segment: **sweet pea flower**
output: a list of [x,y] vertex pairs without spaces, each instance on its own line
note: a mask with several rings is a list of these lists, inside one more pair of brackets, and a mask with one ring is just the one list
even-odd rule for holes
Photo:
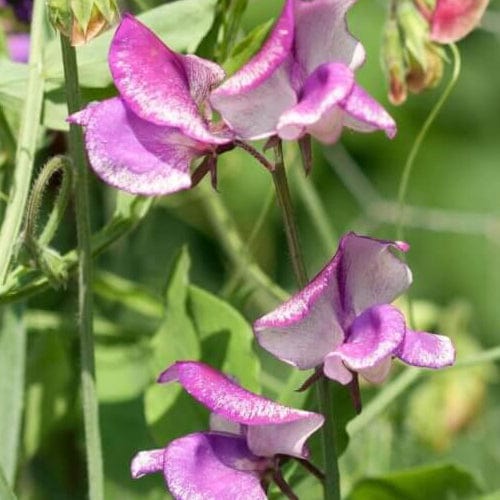
[[97,103],[92,103],[83,110],[69,117],[69,121],[85,126],[85,140],[90,163],[96,173],[108,184],[132,193],[148,195],[167,194],[192,187],[192,180],[189,169],[190,164],[195,158],[203,157],[215,159],[216,154],[230,148],[232,137],[228,131],[209,122],[211,111],[206,101],[211,88],[223,79],[225,73],[218,65],[193,55],[183,55],[173,52],[152,32],[132,16],[126,15],[117,29],[110,47],[109,64],[114,81],[120,96]]
[[279,457],[285,455],[303,460],[309,456],[305,440],[323,424],[324,419],[321,415],[284,406],[245,390],[216,370],[200,362],[182,361],[173,364],[160,375],[158,382],[163,383],[178,381],[189,394],[213,412],[212,431],[198,432],[176,439],[164,448],[140,452],[132,459],[131,472],[133,477],[138,478],[151,473],[162,472],[169,490],[174,497],[181,500],[204,499],[230,500],[237,499],[259,500],[267,498],[260,481],[277,472],[279,465]]
[[253,58],[231,77],[211,93],[210,102],[241,139],[259,139],[277,134],[281,139],[294,140],[309,134],[326,143],[334,143],[338,138],[344,126],[367,133],[382,128],[390,138],[396,134],[396,125],[386,111],[355,82],[354,71],[364,62],[365,54],[363,47],[348,31],[345,18],[347,10],[354,4],[355,0],[286,0],[282,12],[265,44]]
[[16,62],[22,63],[26,63],[29,59],[30,37],[29,33],[12,33],[7,35],[7,47],[9,55],[12,60]]
[[280,359],[301,369],[310,369],[322,365],[323,373],[329,378],[346,385],[352,381],[354,371],[373,383],[381,383],[388,375],[392,357],[396,357],[411,365],[436,369],[451,365],[454,361],[455,354],[453,346],[447,337],[419,331],[414,331],[407,327],[403,314],[390,303],[410,286],[412,279],[411,271],[406,264],[393,254],[393,249],[405,252],[410,248],[406,243],[380,240],[348,233],[341,239],[337,253],[321,272],[302,290],[276,309],[255,322],[254,330],[261,346]]
[[452,43],[461,39],[470,33],[473,29],[477,27],[487,7],[489,0],[437,0],[435,8],[432,13],[430,21],[430,27],[431,31],[430,36],[432,40],[441,43]]

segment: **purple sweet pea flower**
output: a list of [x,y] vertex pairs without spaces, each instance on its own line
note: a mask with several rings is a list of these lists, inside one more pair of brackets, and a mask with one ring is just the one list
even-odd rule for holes
[[396,124],[385,110],[355,82],[354,71],[364,62],[365,54],[363,46],[348,32],[345,17],[347,11],[356,0],[286,0],[283,10],[270,36],[259,52],[245,65],[211,94],[210,101],[230,127],[243,139],[255,139],[268,137],[277,134],[281,139],[294,140],[309,134],[326,143],[333,143],[339,138],[343,125],[363,133],[381,129],[391,138],[396,134]]
[[212,431],[193,433],[175,440],[164,448],[140,452],[132,459],[131,474],[135,479],[154,472],[163,472],[168,489],[176,499],[185,500],[196,498],[205,499],[230,500],[236,498],[257,500],[267,498],[260,480],[273,474],[279,466],[279,456],[285,455],[303,460],[307,458],[308,452],[305,443],[309,436],[323,425],[324,417],[318,414],[286,407],[245,390],[219,372],[200,362],[183,361],[175,363],[160,375],[158,382],[163,383],[178,381],[189,394],[213,412]]
[[215,126],[209,122],[211,112],[207,99],[210,89],[224,78],[224,72],[218,65],[193,55],[183,55],[173,52],[153,33],[132,16],[126,15],[117,29],[110,47],[109,62],[114,82],[120,93],[119,97],[92,104],[70,117],[68,121],[85,126],[86,145],[91,166],[104,181],[120,189],[133,193],[149,195],[169,194],[193,186],[189,169],[190,163],[196,158],[206,156],[215,162],[216,154],[230,148],[232,136],[225,128]]
[[255,322],[254,330],[261,346],[282,360],[302,369],[308,369],[323,365],[323,371],[326,376],[343,384],[349,384],[353,379],[353,372],[357,372],[373,383],[381,383],[388,374],[392,357],[397,357],[410,365],[437,369],[454,363],[455,353],[453,346],[447,337],[408,329],[402,312],[388,304],[404,292],[411,284],[412,276],[408,266],[393,254],[394,249],[406,252],[410,248],[406,243],[379,240],[348,233],[342,238],[336,255],[316,277],[302,290],[276,309]]
[[32,11],[33,5],[33,0],[6,0],[6,2],[0,2],[0,6],[5,5],[5,3],[10,5],[14,11],[17,18],[22,22],[27,24],[31,22]]

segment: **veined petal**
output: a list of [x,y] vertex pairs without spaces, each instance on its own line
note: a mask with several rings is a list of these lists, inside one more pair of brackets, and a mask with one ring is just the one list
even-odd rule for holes
[[90,163],[95,172],[108,184],[131,193],[150,195],[168,194],[188,188],[192,185],[189,171],[189,164],[195,157],[209,151],[205,145],[196,142],[184,136],[177,130],[167,127],[160,127],[139,118],[125,106],[120,98],[114,98],[98,103],[90,104],[87,108],[71,116],[68,121],[85,126],[85,141]]
[[254,323],[253,328],[260,345],[278,358],[301,369],[309,369],[322,364],[324,357],[344,340],[344,333],[337,318],[334,304],[338,296],[337,280],[335,278],[337,262],[335,258],[302,290],[271,312],[260,318]]
[[240,95],[254,89],[267,80],[287,58],[291,51],[294,37],[294,21],[293,4],[294,0],[286,0],[283,9],[270,35],[258,53],[254,56],[238,71],[214,91],[212,95],[216,97]]
[[377,130],[384,130],[387,136],[392,139],[395,136],[397,129],[395,121],[393,119],[382,106],[358,85],[355,82],[350,93],[339,105],[345,112],[343,123],[346,126],[360,132],[371,132]]
[[431,19],[431,40],[441,43],[451,43],[460,40],[470,33],[479,23],[488,5],[488,0],[437,0],[436,6]]
[[165,450],[163,449],[158,449],[143,451],[136,454],[132,460],[131,467],[131,474],[134,479],[136,479],[152,473],[163,471],[164,467],[164,458]]
[[367,309],[375,305],[390,303],[410,286],[412,279],[410,268],[390,251],[394,249],[406,252],[410,247],[403,242],[388,241],[359,236],[354,233],[348,233],[342,239],[339,245],[339,249],[335,257],[338,261],[337,275],[339,290],[340,308],[347,319],[353,319]]
[[236,498],[244,500],[265,500],[266,496],[260,484],[260,473],[266,468],[267,461],[253,455],[248,448],[243,438],[214,433],[194,433],[176,440],[169,444],[165,451],[164,460],[164,474],[169,490],[177,500],[232,500]]
[[132,16],[126,15],[119,26],[112,41],[109,56],[109,63],[115,84],[128,107],[140,117],[155,124],[179,128],[183,133],[196,140],[214,144],[222,144],[228,142],[228,138],[215,135],[209,131],[197,106],[207,95],[212,86],[223,78],[224,73],[217,65],[193,56],[183,56],[172,51],[152,32]]
[[304,444],[308,437],[323,424],[323,416],[318,414],[284,406],[243,389],[227,377],[203,363],[191,361],[181,361],[172,365],[160,375],[158,382],[179,381],[187,392],[213,412],[218,414],[231,421],[248,425],[247,434],[248,446],[255,455],[270,457],[278,453],[299,456],[305,456]]
[[[311,128],[350,94],[354,83],[353,71],[343,64],[337,63],[327,63],[316,68],[306,81],[298,104],[283,113],[278,123],[278,134],[282,139],[294,140],[300,137],[306,132],[315,133]],[[331,123],[330,128],[335,129],[337,124]]]
[[295,56],[301,67],[310,75],[318,66],[328,62],[337,62],[349,66],[353,71],[363,64],[365,57],[365,51],[360,42],[351,35],[347,28],[346,15],[349,8],[354,4],[356,0],[316,0],[312,1],[294,0],[296,20],[295,45]]
[[373,382],[381,382],[388,372],[388,362],[403,340],[405,335],[405,320],[401,312],[393,306],[387,305],[379,305],[368,309],[355,319],[351,327],[347,340],[325,359],[324,371],[327,376],[334,379],[338,368],[339,357],[348,369],[358,372]]
[[455,360],[455,350],[453,345],[448,337],[430,333],[408,330],[407,329],[405,337],[397,352],[397,356],[406,363],[414,366],[431,368],[436,369],[452,365]]

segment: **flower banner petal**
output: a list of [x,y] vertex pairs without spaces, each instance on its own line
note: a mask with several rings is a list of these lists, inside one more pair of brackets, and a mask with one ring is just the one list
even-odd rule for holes
[[[208,129],[202,118],[195,99],[205,96],[213,84],[221,79],[223,74],[222,70],[215,70],[216,64],[208,62],[201,63],[199,58],[192,57],[186,58],[172,51],[152,32],[132,16],[126,15],[117,30],[112,41],[109,56],[109,63],[115,84],[128,107],[140,117],[155,124],[179,128],[184,133],[194,139],[213,144],[222,144],[228,142],[227,138],[214,135]],[[190,79],[197,80],[193,87],[194,96],[191,94]]]
[[260,477],[258,473],[267,463],[250,453],[244,439],[216,433],[194,433],[176,440],[169,444],[165,451],[164,462],[164,474],[170,492],[179,500],[201,499],[206,500],[232,500],[236,498],[244,500],[266,500],[266,495],[260,484]]
[[337,318],[334,306],[335,299],[338,295],[337,283],[335,277],[337,261],[334,259],[302,290],[270,313],[258,319],[253,326],[259,344],[265,349],[280,359],[301,369],[309,369],[322,364],[324,357],[344,340],[344,334]]
[[99,103],[91,104],[86,108],[70,117],[69,121],[84,126],[87,152],[92,168],[108,184],[131,193],[150,195],[166,194],[189,188],[191,184],[189,165],[192,159],[203,153],[201,145],[184,136],[174,129],[166,127],[160,127],[139,118],[125,106],[120,98],[114,98]]
[[356,0],[316,0],[312,1],[294,0],[296,20],[296,30],[295,39],[296,57],[301,67],[309,74],[322,64],[329,62],[343,63],[354,70],[363,64],[365,57],[365,51],[360,42],[351,35],[347,28],[346,15],[349,8],[354,4]]
[[194,361],[178,361],[165,370],[158,378],[158,382],[163,383],[178,381],[188,393],[213,412],[219,414],[232,421],[247,425],[278,424],[300,420],[308,417],[312,413],[287,407],[246,390],[218,371],[203,363]]
[[418,331],[407,330],[404,340],[398,349],[397,356],[406,363],[414,366],[431,368],[436,369],[452,365],[455,360],[455,350],[453,345],[449,338],[441,335]]

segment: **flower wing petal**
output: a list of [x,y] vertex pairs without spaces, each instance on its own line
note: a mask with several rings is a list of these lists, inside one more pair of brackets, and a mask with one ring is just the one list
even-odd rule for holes
[[[214,83],[220,81],[224,72],[214,64],[192,56],[188,58],[171,51],[153,32],[130,15],[126,15],[117,29],[110,47],[109,62],[115,84],[128,107],[143,119],[156,124],[179,128],[184,133],[194,139],[213,144],[222,144],[228,142],[227,138],[211,134],[202,118],[195,100],[205,97]],[[193,83],[193,95],[191,91],[191,83]]]
[[363,64],[365,57],[365,51],[360,42],[351,35],[347,28],[346,13],[356,0],[316,0],[312,1],[294,0],[296,19],[295,48],[297,61],[307,74],[311,73],[320,65],[329,62],[337,62],[345,64],[354,70]]
[[353,371],[358,372],[373,382],[381,382],[387,374],[388,368],[388,362],[404,339],[406,326],[404,317],[398,309],[389,305],[379,305],[368,309],[355,319],[351,327],[348,339],[325,359],[324,372],[329,377],[335,379],[338,368],[338,358],[340,358],[347,368]]
[[455,359],[455,350],[453,345],[449,338],[445,336],[418,331],[407,330],[404,340],[399,349],[397,355],[400,359],[406,363],[414,366],[432,368],[436,369],[452,365]]
[[201,499],[206,500],[233,500],[238,497],[244,500],[265,500],[266,496],[260,484],[260,475],[258,471],[261,460],[250,452],[247,447],[244,439],[231,436],[213,433],[194,433],[171,442],[165,450],[164,467],[165,480],[171,493],[179,500]]
[[91,105],[70,117],[70,121],[84,126],[86,146],[90,163],[97,175],[110,185],[132,193],[151,195],[167,194],[188,188],[192,185],[189,171],[189,164],[191,160],[204,152],[196,149],[201,146],[191,139],[184,137],[177,130],[167,127],[160,127],[140,119],[124,105],[120,98],[115,98]]
[[344,100],[339,106],[345,111],[343,123],[346,126],[360,132],[371,132],[379,129],[384,131],[389,138],[393,138],[397,130],[396,123],[383,107],[357,84],[355,83],[350,94]]
[[436,6],[431,19],[431,39],[440,43],[452,43],[463,38],[471,32],[479,23],[488,5],[488,0],[437,0]]
[[163,471],[164,467],[164,458],[165,450],[163,449],[158,449],[143,451],[136,454],[132,460],[131,467],[131,474],[134,479],[136,479],[152,473]]
[[253,328],[260,345],[278,358],[301,369],[309,369],[322,364],[325,356],[344,340],[344,334],[337,318],[334,305],[338,292],[337,282],[335,278],[338,259],[334,258],[307,286],[277,308],[259,319],[254,323]]
[[[332,136],[328,129],[333,130],[333,137],[338,138],[338,124],[331,120],[330,112],[335,109],[337,104],[345,99],[351,92],[354,82],[354,74],[346,65],[338,63],[328,63],[320,66],[308,77],[304,85],[300,100],[297,104],[282,114],[279,120],[277,129],[279,137],[289,140],[296,140],[307,132],[321,139]],[[315,134],[318,123],[326,117],[328,121],[325,125],[327,130],[322,130],[321,134]]]

